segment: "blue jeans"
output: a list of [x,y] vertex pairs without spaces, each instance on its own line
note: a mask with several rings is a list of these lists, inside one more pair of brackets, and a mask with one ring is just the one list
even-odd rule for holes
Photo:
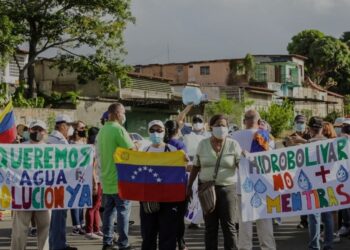
[[71,209],[70,212],[71,212],[72,224],[74,226],[80,226],[84,225],[84,221],[83,208],[80,208],[76,209]]
[[67,210],[52,210],[51,217],[49,236],[49,246],[50,250],[61,250],[66,248],[67,247],[66,236],[66,226]]
[[131,208],[131,201],[121,200],[118,194],[103,194],[104,203],[103,222],[103,245],[113,245],[114,226],[115,212],[117,212],[117,230],[119,237],[117,241],[118,248],[125,248],[129,246],[128,238],[129,224],[129,219]]
[[334,224],[333,219],[332,212],[325,212],[321,214],[320,213],[308,215],[309,227],[309,234],[310,238],[309,247],[310,250],[313,249],[319,250],[320,248],[320,235],[321,217],[324,224],[324,244],[323,249],[325,250],[329,250],[334,248],[332,246],[333,242],[333,238]]

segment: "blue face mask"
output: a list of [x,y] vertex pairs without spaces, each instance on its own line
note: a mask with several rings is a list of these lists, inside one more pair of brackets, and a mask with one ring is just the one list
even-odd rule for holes
[[304,132],[305,130],[305,124],[303,123],[295,123],[294,128],[295,131],[298,132]]
[[30,137],[30,135],[29,131],[23,131],[22,136],[23,140],[25,141],[29,141]]
[[162,143],[164,138],[165,133],[164,132],[160,133],[154,132],[155,133],[150,133],[150,139],[153,145],[154,144],[156,145]]

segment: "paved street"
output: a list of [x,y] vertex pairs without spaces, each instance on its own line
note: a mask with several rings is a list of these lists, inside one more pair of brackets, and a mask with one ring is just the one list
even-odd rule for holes
[[[306,230],[302,230],[295,228],[299,218],[289,218],[283,220],[283,225],[275,227],[275,235],[277,243],[277,250],[300,250],[307,249],[308,234]],[[97,250],[101,249],[101,241],[95,240],[88,240],[83,237],[85,236],[70,236],[71,229],[70,225],[68,229],[68,240],[71,245],[83,250]],[[203,228],[196,230],[192,230],[186,229],[186,241],[190,250],[195,250],[204,249],[204,229]],[[10,246],[10,233],[11,223],[10,214],[7,213],[5,220],[0,223],[0,250],[8,250]],[[140,226],[138,214],[138,205],[135,203],[132,210],[132,219],[136,222],[131,228],[131,242],[135,249],[140,249],[141,240],[140,233]],[[350,249],[350,239],[343,238],[341,242],[334,245],[334,250],[346,250]],[[28,245],[27,250],[32,250],[36,249],[36,238],[28,238]],[[254,232],[254,250],[258,248],[258,242],[256,232]],[[222,245],[223,241],[222,236],[220,236],[220,249],[223,249]],[[71,224],[70,216],[67,220],[68,225]]]

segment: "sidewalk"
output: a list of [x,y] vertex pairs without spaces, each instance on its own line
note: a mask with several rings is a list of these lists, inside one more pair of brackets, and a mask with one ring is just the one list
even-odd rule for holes
[[[278,250],[302,250],[307,249],[308,238],[308,234],[307,230],[302,230],[295,228],[299,221],[298,217],[289,218],[283,219],[283,224],[280,226],[276,226],[274,230]],[[102,242],[98,240],[88,240],[83,236],[70,236],[71,228],[71,224],[70,213],[68,213],[67,224],[68,241],[70,245],[77,247],[81,250],[98,250],[102,249]],[[130,241],[134,248],[135,249],[140,249],[141,241],[140,231],[139,210],[138,203],[133,203],[131,218],[135,223],[130,229]],[[190,250],[204,250],[204,228],[202,228],[195,230],[186,229],[186,239],[187,245]],[[10,212],[6,212],[5,220],[0,222],[0,250],[7,250],[10,248],[11,234],[11,223]],[[334,244],[334,250],[350,250],[350,239],[344,237],[341,242]],[[28,243],[27,250],[32,250],[36,249],[36,238],[28,237]],[[254,250],[258,250],[258,241],[256,232],[254,228]],[[221,232],[219,240],[220,244],[219,250],[223,250],[223,240]]]

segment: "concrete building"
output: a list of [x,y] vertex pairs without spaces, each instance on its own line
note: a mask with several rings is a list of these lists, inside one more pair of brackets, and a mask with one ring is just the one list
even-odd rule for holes
[[315,115],[324,116],[333,111],[343,113],[343,96],[337,94],[326,90],[316,84],[305,82],[305,57],[298,55],[253,55],[255,66],[253,72],[248,72],[245,66],[245,58],[201,61],[195,61],[184,63],[138,65],[135,66],[135,71],[146,75],[166,77],[173,80],[172,85],[176,86],[176,89],[180,89],[180,86],[195,85],[201,88],[203,92],[213,100],[218,99],[224,94],[230,98],[235,98],[243,102],[245,97],[254,101],[253,108],[260,109],[265,109],[272,103],[280,103],[286,98],[294,102],[296,113],[311,111]]
[[130,73],[131,84],[123,87],[123,83],[119,83],[118,90],[113,93],[104,93],[97,82],[91,81],[86,84],[78,84],[77,78],[77,74],[65,71],[60,73],[57,68],[52,67],[53,60],[43,59],[35,65],[36,80],[40,91],[50,96],[53,92],[64,93],[70,91],[74,91],[79,92],[79,100],[78,105],[74,105],[63,103],[59,106],[62,108],[71,108],[77,110],[76,118],[85,122],[89,125],[100,126],[100,117],[107,109],[110,104],[117,101],[123,103],[126,108],[126,112],[127,121],[126,126],[129,132],[137,132],[144,136],[147,135],[147,125],[149,121],[155,119],[166,120],[177,114],[183,107],[181,95],[176,94],[170,84],[173,80],[162,77],[146,76],[136,73]]

